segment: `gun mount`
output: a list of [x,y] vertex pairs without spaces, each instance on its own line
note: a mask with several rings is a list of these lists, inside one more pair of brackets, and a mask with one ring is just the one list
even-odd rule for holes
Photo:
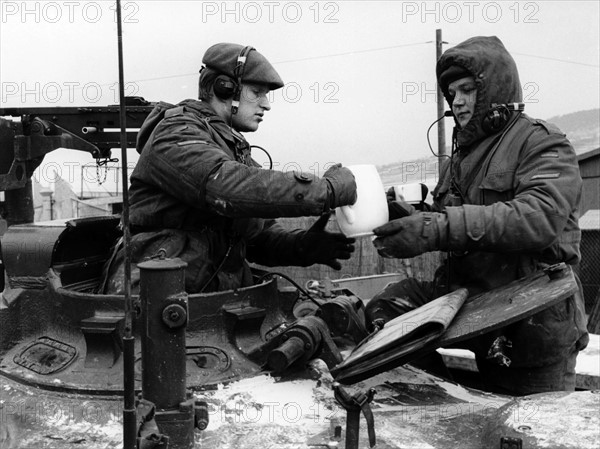
[[[0,301],[0,376],[18,383],[51,392],[100,396],[116,398],[123,395],[124,352],[124,298],[119,295],[105,295],[102,291],[104,268],[120,235],[118,215],[33,223],[32,175],[47,154],[59,148],[87,151],[100,165],[110,159],[111,149],[120,146],[119,109],[116,105],[103,107],[49,108],[0,108],[0,189],[6,192],[3,216],[9,226],[2,234],[1,255],[2,278],[6,280]],[[162,379],[143,385],[143,364],[164,360],[171,367],[174,357],[187,372],[169,387],[200,389],[257,375],[271,362],[277,371],[285,371],[294,361],[294,368],[301,368],[311,359],[322,357],[330,368],[341,361],[341,356],[329,334],[328,324],[318,317],[296,317],[293,312],[299,293],[278,291],[276,280],[257,280],[256,285],[238,290],[189,296],[189,321],[182,333],[187,341],[176,358],[167,347],[144,354],[142,342],[147,335],[140,316],[134,317],[133,330],[136,336],[134,382],[148,397],[161,390],[155,411],[153,402],[139,402],[137,418],[164,420],[164,399],[171,396]],[[138,130],[154,106],[141,98],[130,99],[127,105],[127,146],[134,147]],[[197,416],[204,408],[186,397],[177,401],[186,404],[185,418],[177,426],[188,427],[195,420],[198,428],[206,427],[207,419]],[[286,342],[300,339],[302,343],[284,365],[275,362]],[[181,310],[167,309],[162,319],[168,322]],[[189,447],[193,433],[186,432],[186,440],[172,447]],[[183,412],[172,409],[167,415],[179,415]]]
[[[9,225],[33,222],[33,209],[31,179],[34,171],[41,163],[45,155],[59,148],[64,148],[88,152],[100,165],[110,159],[111,148],[120,148],[119,113],[119,105],[111,105],[102,107],[0,108],[0,191],[5,191],[5,211],[2,217]],[[128,97],[126,103],[127,125],[127,147],[135,147],[137,131],[153,108],[153,104],[140,97]],[[3,117],[14,117],[18,120],[7,119]]]

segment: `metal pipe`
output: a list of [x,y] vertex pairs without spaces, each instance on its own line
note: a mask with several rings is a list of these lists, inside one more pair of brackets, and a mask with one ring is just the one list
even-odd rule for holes
[[194,445],[194,427],[196,421],[199,426],[207,427],[207,416],[196,416],[196,412],[202,415],[192,396],[186,393],[186,326],[188,319],[188,310],[187,295],[184,290],[186,263],[178,259],[152,259],[138,264],[140,271],[140,297],[142,304],[142,327],[141,332],[142,354],[142,395],[144,400],[153,403],[156,409],[155,418],[158,430],[169,438],[169,449],[191,449]]
[[[135,370],[134,365],[135,358],[134,351],[135,339],[132,337],[123,337],[123,358],[124,366],[123,370],[124,378],[124,390],[125,394],[131,391],[135,392],[135,378],[134,374]],[[123,415],[123,447],[126,449],[137,447],[137,416],[135,407],[129,408],[124,406]]]
[[285,342],[276,349],[271,352],[268,356],[267,364],[275,372],[281,372],[290,366],[293,362],[297,360],[305,354],[305,343],[301,338],[294,336],[285,341]]
[[142,390],[144,399],[153,403],[158,410],[177,409],[182,402],[186,401],[186,340],[185,331],[187,320],[187,296],[184,291],[185,269],[187,264],[179,259],[155,259],[140,263],[140,297],[142,305],[142,327],[141,331],[142,355]]
[[[135,376],[133,347],[135,342],[132,329],[133,315],[133,302],[131,296],[131,288],[130,284],[131,278],[131,239],[129,227],[129,203],[127,187],[127,169],[122,172],[123,180],[123,205],[122,220],[124,244],[124,295],[125,321],[123,343],[124,348],[129,346],[130,350],[123,352],[124,362],[123,366],[124,396],[124,416],[132,417],[136,414],[135,402],[135,387],[134,380]],[[116,0],[117,31],[118,37],[118,58],[120,131],[121,154],[123,166],[127,168],[127,148],[126,115],[124,83],[121,6],[120,0]],[[124,449],[135,449],[137,432],[136,425],[136,420],[124,419],[123,432]]]
[[[438,156],[440,157],[446,154],[445,122],[443,119],[438,121],[437,129],[438,139]],[[445,105],[445,99],[439,84],[437,87],[437,117],[444,117]],[[443,51],[442,45],[445,43],[442,39],[442,29],[436,29],[436,63],[442,55]],[[441,176],[442,169],[441,158],[439,164],[439,172]]]

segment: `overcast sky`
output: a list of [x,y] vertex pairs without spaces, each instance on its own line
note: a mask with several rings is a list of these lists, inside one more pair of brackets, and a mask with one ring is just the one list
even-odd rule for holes
[[[143,96],[148,100],[176,102],[197,96],[197,74],[204,51],[216,42],[233,42],[254,46],[274,64],[287,86],[273,94],[272,108],[257,133],[245,135],[251,143],[267,148],[279,168],[290,168],[290,162],[313,172],[330,162],[383,164],[429,156],[425,131],[437,117],[435,91],[435,29],[442,29],[446,49],[476,35],[498,35],[517,62],[524,93],[527,113],[540,119],[599,107],[599,22],[599,1],[478,2],[426,2],[374,1],[300,2],[122,1],[127,94]],[[113,104],[118,100],[117,45],[114,1],[79,1],[27,2],[2,0],[1,4],[0,39],[1,106],[72,106]],[[46,157],[46,163],[58,164],[75,161],[92,162],[86,155],[60,151]],[[448,133],[454,122],[447,119]],[[430,137],[436,141],[435,127]],[[67,178],[67,168],[60,173]]]

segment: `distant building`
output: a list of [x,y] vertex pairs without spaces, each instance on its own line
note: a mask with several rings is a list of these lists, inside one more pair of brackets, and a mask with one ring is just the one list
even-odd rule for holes
[[580,217],[579,224],[582,232],[581,253],[581,261],[579,269],[579,274],[583,287],[587,314],[591,312],[598,298],[600,286],[600,147],[578,155],[578,160],[583,183],[583,191],[580,206]]
[[63,179],[57,178],[54,184],[54,190],[43,186],[34,180],[33,192],[34,194],[34,222],[71,218],[79,218],[117,214],[122,212],[122,195],[111,195],[95,196],[91,198],[80,198],[73,190],[70,184]]
[[583,182],[583,192],[580,204],[580,214],[583,215],[590,209],[600,209],[600,148],[597,148],[578,155],[578,161]]

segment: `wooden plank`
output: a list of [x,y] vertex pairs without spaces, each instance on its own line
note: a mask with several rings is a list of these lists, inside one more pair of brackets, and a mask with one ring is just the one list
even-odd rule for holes
[[343,289],[345,288],[351,291],[366,303],[371,299],[373,295],[383,290],[388,284],[398,282],[406,277],[398,273],[388,273],[386,274],[336,279],[331,281],[331,289]]

